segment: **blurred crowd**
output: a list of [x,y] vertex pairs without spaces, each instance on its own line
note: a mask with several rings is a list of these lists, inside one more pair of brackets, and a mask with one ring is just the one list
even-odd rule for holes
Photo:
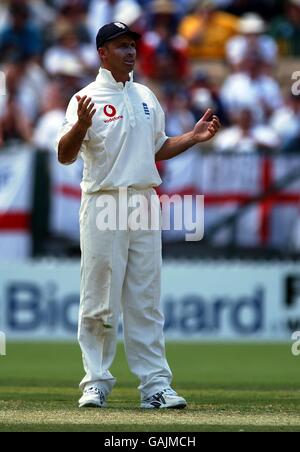
[[173,136],[191,130],[198,119],[209,106],[220,116],[224,128],[211,145],[215,151],[251,152],[258,150],[279,151],[300,150],[300,88],[292,93],[292,78],[286,90],[276,77],[276,68],[288,58],[300,58],[300,0],[54,0],[0,0],[0,70],[6,74],[6,96],[0,96],[0,145],[20,141],[34,144],[40,148],[53,150],[57,132],[63,121],[66,107],[71,96],[95,78],[100,64],[95,45],[95,37],[99,28],[107,22],[116,21],[125,22],[144,36],[138,45],[139,58],[135,73],[135,79],[150,86],[157,94],[165,109],[167,134]]

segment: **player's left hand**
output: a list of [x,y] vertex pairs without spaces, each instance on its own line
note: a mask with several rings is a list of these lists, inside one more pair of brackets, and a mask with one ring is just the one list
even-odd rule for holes
[[221,124],[218,117],[214,115],[212,110],[208,109],[202,118],[198,122],[195,126],[193,131],[194,135],[193,134],[194,139],[197,143],[207,141],[214,137],[220,128]]

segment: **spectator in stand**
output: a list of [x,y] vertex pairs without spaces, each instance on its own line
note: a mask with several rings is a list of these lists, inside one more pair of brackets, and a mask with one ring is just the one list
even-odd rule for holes
[[[47,82],[47,78],[45,73],[41,66],[34,61],[27,59],[26,55],[14,53],[11,56],[1,68],[1,70],[5,73],[7,84],[13,87],[10,92],[14,97],[14,102],[18,105],[18,109],[26,116],[30,123],[34,123],[39,112],[41,99],[44,88]],[[6,98],[0,95],[0,103],[1,101],[1,97]]]
[[10,144],[14,142],[23,142],[27,143],[31,142],[32,134],[32,128],[31,124],[21,110],[13,96],[9,95],[5,104],[4,109],[1,113],[0,118],[0,147],[6,144]]
[[3,28],[7,25],[8,9],[8,0],[3,0],[0,4],[0,35],[2,32]]
[[27,60],[36,59],[41,55],[42,49],[42,36],[40,30],[31,21],[30,9],[26,2],[22,0],[13,0],[9,8],[9,23],[5,26],[0,35],[0,60],[4,61],[9,57],[11,58],[13,54],[18,54],[22,53]]
[[[18,3],[22,3],[27,5],[29,9],[30,13],[30,21],[36,26],[44,31],[46,26],[50,25],[55,19],[57,13],[54,7],[53,2],[46,0],[19,0]],[[10,0],[1,0],[0,11],[0,30],[9,24],[9,5],[13,2]],[[16,4],[16,0],[13,0]]]
[[21,63],[11,63],[4,68],[6,77],[6,95],[0,97],[0,146],[18,141],[29,142],[31,141],[32,133],[32,124],[24,110],[20,107],[20,103],[18,103],[18,95],[20,95],[20,82],[24,76],[23,71],[24,65]]
[[[62,0],[59,8],[57,17],[55,21],[54,26],[61,26],[66,25],[72,26],[81,43],[90,43],[91,39],[89,31],[87,26],[86,21],[87,12],[88,8],[85,0]],[[91,43],[94,45],[94,42]]]
[[57,13],[49,1],[45,0],[26,0],[30,9],[31,15],[31,21],[39,28],[43,30],[43,34],[45,32],[47,27],[51,25],[56,19]]
[[251,53],[255,53],[260,55],[263,62],[264,62],[266,73],[270,73],[276,64],[278,51],[276,42],[269,36],[265,34],[266,30],[266,24],[262,18],[258,15],[253,13],[246,13],[241,19],[239,29],[241,34],[230,39],[227,44],[226,48],[227,60],[231,66],[232,70],[235,72],[239,72],[242,68],[244,56]]
[[70,23],[64,22],[60,22],[55,29],[57,41],[56,45],[48,49],[44,57],[44,66],[49,75],[66,74],[70,72],[73,74],[77,72],[78,76],[82,77],[82,83],[84,84],[92,80],[97,72],[99,67],[99,61],[93,45],[88,43],[81,43],[76,32]]
[[[42,33],[42,37],[43,49],[47,47],[50,41],[51,37],[51,30],[52,24],[56,22],[57,12],[53,6],[45,2],[48,0],[23,0],[23,3],[27,4],[29,12],[30,18],[30,24],[37,29]],[[1,4],[0,7],[0,34],[4,27],[8,27],[10,23],[9,12],[9,8],[8,4],[11,0],[6,0],[5,5]]]
[[186,16],[182,21],[179,27],[179,33],[188,41],[189,47],[189,56],[194,59],[198,58],[215,59],[225,58],[225,48],[227,41],[238,33],[239,29],[239,18],[222,11],[218,11],[213,0],[199,0],[198,4],[195,9],[193,14]]
[[245,55],[244,61],[242,65],[242,71],[231,75],[224,82],[221,92],[221,98],[223,103],[229,114],[233,114],[239,106],[247,105],[251,105],[256,108],[255,121],[258,123],[267,121],[276,109],[281,108],[283,101],[280,87],[276,80],[270,76],[264,74],[264,61],[261,56],[254,53],[255,54]]
[[273,20],[271,27],[271,33],[273,37],[277,40],[281,54],[284,55],[300,56],[300,0],[287,0],[285,8],[285,14],[279,16]]
[[274,151],[279,149],[280,145],[280,140],[275,131],[269,125],[256,125],[254,121],[255,115],[255,110],[252,105],[249,107],[245,106],[236,111],[232,118],[233,126],[222,131],[214,141],[214,147],[217,152],[254,152],[266,150],[270,150]]
[[213,109],[215,114],[219,117],[222,124],[224,127],[229,121],[225,109],[223,105],[219,91],[219,87],[214,83],[209,74],[203,71],[199,71],[195,73],[192,79],[192,83],[190,84],[189,88],[191,99],[191,108],[194,115],[196,121],[198,121],[198,118],[203,116],[204,112],[209,108]]
[[89,8],[87,22],[92,42],[94,43],[99,29],[100,28],[107,23],[118,21],[125,23],[133,29],[132,25],[139,19],[142,14],[142,9],[136,0],[91,0]]
[[185,40],[177,34],[176,25],[176,11],[171,1],[167,0],[155,0],[150,7],[153,14],[153,29],[145,34],[140,45],[139,59],[141,73],[147,78],[154,80],[163,84],[169,83],[175,85],[185,80],[189,73],[189,69],[187,53],[187,46]]
[[283,151],[295,151],[300,152],[300,95],[291,94],[282,108],[274,112],[270,123],[273,128],[280,137],[282,141]]
[[63,87],[64,95],[69,99],[77,92],[82,89],[83,83],[83,79],[80,73],[78,73],[76,65],[69,65],[71,66],[66,66],[62,68],[60,72],[50,79],[59,82]]
[[41,115],[34,130],[33,142],[39,149],[44,150],[54,151],[57,134],[65,118],[65,111],[68,103],[68,99],[65,94],[64,86],[60,83],[55,81],[50,83],[46,88],[42,101]]
[[165,99],[166,103],[166,132],[168,136],[177,136],[185,133],[189,131],[195,122],[195,120],[190,108],[188,95],[185,91],[177,92],[179,91],[174,92],[171,89],[166,95]]

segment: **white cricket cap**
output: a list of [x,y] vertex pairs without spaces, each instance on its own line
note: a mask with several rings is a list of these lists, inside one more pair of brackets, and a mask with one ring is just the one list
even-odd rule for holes
[[205,110],[209,108],[215,108],[215,103],[213,98],[209,90],[205,88],[197,88],[193,93],[192,98],[192,102],[194,106],[202,110]]
[[116,15],[121,22],[123,22],[129,26],[130,26],[136,22],[141,16],[143,11],[141,7],[137,4],[133,3],[129,3]]
[[266,30],[266,26],[265,22],[258,14],[252,13],[248,13],[241,17],[239,29],[241,33],[246,34],[255,34],[264,33]]

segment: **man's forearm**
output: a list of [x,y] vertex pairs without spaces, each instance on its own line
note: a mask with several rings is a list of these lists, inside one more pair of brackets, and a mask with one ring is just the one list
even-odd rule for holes
[[213,111],[210,109],[208,109],[201,119],[197,123],[192,131],[182,135],[172,138],[168,138],[164,144],[158,152],[157,152],[155,157],[156,161],[167,160],[177,156],[193,146],[198,143],[206,142],[215,136],[221,126],[220,122],[217,116],[213,115]]
[[155,157],[156,161],[167,160],[172,158],[184,152],[188,149],[195,145],[197,142],[194,137],[194,133],[193,131],[176,137],[168,138],[165,142],[161,149],[157,152]]
[[75,161],[79,152],[85,136],[87,132],[87,127],[83,126],[77,122],[68,133],[65,134],[61,139],[58,146],[58,159],[60,163],[65,164],[69,164]]

